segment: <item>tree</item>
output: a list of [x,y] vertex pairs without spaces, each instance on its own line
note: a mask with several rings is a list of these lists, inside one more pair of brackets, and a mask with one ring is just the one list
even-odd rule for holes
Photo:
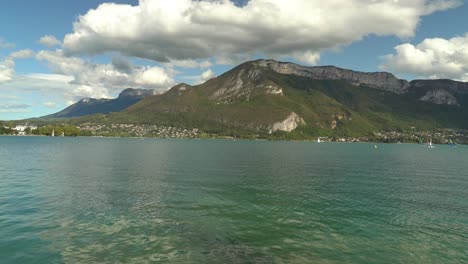
[[62,135],[62,133],[66,136],[71,136],[75,137],[80,135],[80,131],[77,127],[66,125],[57,125],[51,126],[53,125],[49,125],[47,126],[39,127],[35,130],[32,132],[36,135],[51,136],[53,131],[57,137],[58,136]]
[[6,135],[11,134],[13,133],[12,129],[8,128],[5,128],[2,124],[0,127],[0,135]]

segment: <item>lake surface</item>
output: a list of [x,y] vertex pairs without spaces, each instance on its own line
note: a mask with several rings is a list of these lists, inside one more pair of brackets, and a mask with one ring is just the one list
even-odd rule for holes
[[377,151],[372,144],[353,144],[241,141],[83,138],[0,137],[0,263],[270,263],[468,263],[468,147],[439,146],[430,150],[420,145],[380,145]]

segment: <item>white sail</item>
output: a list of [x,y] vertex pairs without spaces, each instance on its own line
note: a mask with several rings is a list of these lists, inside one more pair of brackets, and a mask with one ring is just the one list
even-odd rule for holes
[[432,141],[432,140],[431,138],[428,146],[428,148],[434,148]]

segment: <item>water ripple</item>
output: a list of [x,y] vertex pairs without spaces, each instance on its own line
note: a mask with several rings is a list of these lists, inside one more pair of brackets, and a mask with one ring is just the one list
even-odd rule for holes
[[418,145],[384,145],[377,151],[369,144],[319,144],[290,142],[220,141],[188,140],[76,139],[24,138],[0,137],[0,258],[3,263],[307,263],[467,263],[468,227],[468,165],[465,160],[468,148],[461,146],[456,149],[441,146],[431,151]]

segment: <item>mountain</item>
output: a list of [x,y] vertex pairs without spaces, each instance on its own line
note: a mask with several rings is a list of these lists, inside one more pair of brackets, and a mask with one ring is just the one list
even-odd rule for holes
[[291,63],[279,62],[271,60],[257,60],[242,64],[220,76],[197,86],[179,84],[163,94],[146,98],[110,118],[138,123],[150,123],[191,128],[198,128],[211,133],[228,134],[271,134],[277,132],[291,132],[297,137],[317,135],[364,135],[375,131],[408,129],[461,128],[468,128],[467,112],[468,84],[449,80],[418,80],[410,82],[398,79],[392,74],[383,72],[366,73],[343,69],[331,66],[321,67],[307,67]]
[[459,82],[451,80],[443,79],[438,80],[415,80],[410,83],[411,90],[407,91],[420,99],[420,100],[430,102],[437,104],[450,105],[461,105],[468,106],[468,101],[466,100],[468,96],[468,83]]
[[254,62],[258,66],[270,69],[278,73],[283,74],[299,76],[317,80],[338,80],[345,81],[354,86],[361,86],[361,85],[369,87],[393,92],[398,94],[402,94],[406,92],[410,86],[409,81],[397,79],[394,75],[385,72],[367,73],[343,69],[333,66],[308,67],[292,63],[273,61],[275,60],[261,60]]
[[[368,73],[338,68],[333,66],[307,67],[292,63],[269,60],[257,60],[244,63],[221,75],[197,86],[182,83],[161,94],[150,96],[142,91],[134,90],[124,91],[117,99],[107,100],[85,99],[52,117],[79,117],[69,121],[75,125],[85,124],[107,125],[106,131],[112,131],[113,127],[127,127],[119,124],[143,125],[138,129],[142,131],[149,127],[174,127],[217,135],[230,136],[295,139],[309,139],[317,136],[334,137],[358,137],[365,138],[379,132],[405,131],[405,136],[411,136],[413,131],[432,131],[443,128],[460,129],[468,129],[468,84],[451,80],[420,80],[408,81],[399,79],[390,73],[382,72]],[[105,113],[100,115],[92,115],[96,113]]]
[[114,112],[119,112],[136,103],[148,96],[155,95],[155,91],[151,90],[139,89],[132,89],[130,88],[123,91],[119,94],[118,98],[114,99],[99,99],[87,98],[83,99],[76,103],[57,113],[43,117],[46,118],[67,118],[84,116],[98,114],[102,114]]

